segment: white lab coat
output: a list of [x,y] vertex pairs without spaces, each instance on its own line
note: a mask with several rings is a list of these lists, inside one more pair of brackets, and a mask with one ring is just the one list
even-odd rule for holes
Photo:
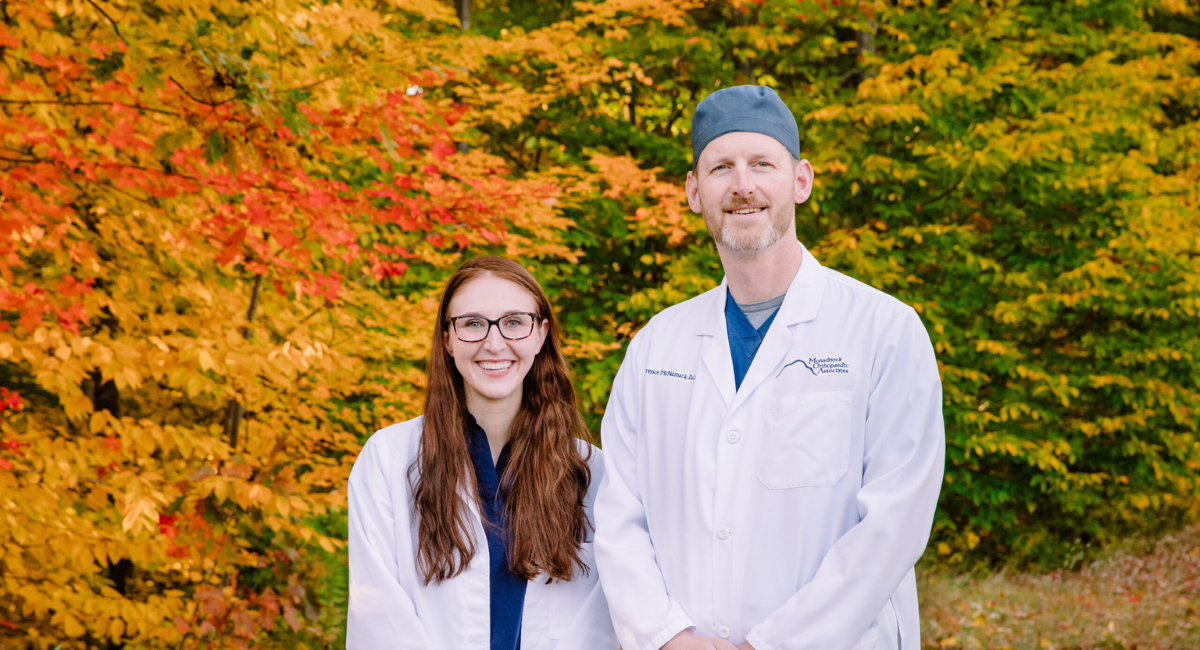
[[[417,525],[407,471],[417,455],[423,417],[381,429],[370,438],[357,459],[349,478],[349,562],[350,580],[347,634],[347,650],[490,650],[490,592],[488,548],[482,521],[473,500],[468,499],[477,552],[464,573],[441,583],[424,584],[416,568]],[[584,543],[582,556],[590,571],[567,582],[555,581],[547,585],[545,576],[529,581],[525,597],[521,633],[521,650],[614,650],[617,646],[607,604],[598,581],[592,541]],[[600,451],[593,448],[590,464],[592,478],[585,504],[590,521],[596,490],[604,471]],[[577,441],[584,450],[589,443]]]
[[805,250],[800,268],[741,385],[736,391],[725,320],[726,284],[656,315],[633,339],[616,379],[601,428],[606,470],[596,503],[598,568],[624,650],[656,650],[685,627],[738,644],[748,639],[757,650],[920,650],[917,594],[913,568],[928,540],[943,473],[944,441],[941,384],[930,340],[914,310],[888,295],[822,266]]

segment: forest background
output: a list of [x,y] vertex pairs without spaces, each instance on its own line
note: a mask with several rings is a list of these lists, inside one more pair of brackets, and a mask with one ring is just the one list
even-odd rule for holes
[[[0,648],[336,648],[344,631],[346,478],[361,444],[378,428],[419,414],[435,300],[448,273],[466,257],[493,252],[518,257],[542,280],[558,310],[589,424],[595,431],[626,342],[654,313],[719,283],[719,261],[701,220],[684,203],[691,110],[708,92],[743,82],[773,86],[795,112],[816,179],[813,196],[796,214],[801,238],[823,263],[900,297],[919,311],[935,344],[945,387],[948,470],[925,566],[950,571],[1075,569],[1124,535],[1174,531],[1200,515],[1200,27],[1196,3],[1184,0],[614,0],[594,3],[553,0],[0,0]],[[948,633],[926,639],[950,648],[961,642]]]

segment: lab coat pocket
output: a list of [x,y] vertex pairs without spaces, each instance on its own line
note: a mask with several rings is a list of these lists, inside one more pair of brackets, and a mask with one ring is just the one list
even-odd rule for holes
[[878,626],[868,629],[866,632],[852,648],[851,650],[878,650],[877,646],[880,639],[880,631]]
[[836,391],[787,396],[767,405],[763,441],[758,450],[756,472],[760,481],[769,489],[780,489],[827,486],[837,483],[847,473],[851,428],[853,391]]

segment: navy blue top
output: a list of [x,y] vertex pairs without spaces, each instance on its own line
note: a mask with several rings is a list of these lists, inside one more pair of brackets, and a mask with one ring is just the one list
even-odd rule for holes
[[507,523],[504,519],[504,508],[499,479],[508,461],[510,446],[505,444],[497,463],[493,464],[491,451],[486,434],[469,412],[466,419],[466,434],[472,463],[480,492],[490,563],[490,609],[491,615],[490,650],[518,650],[520,646],[520,634],[527,581],[510,570],[506,549]]
[[725,311],[727,330],[735,377],[735,390],[739,388],[770,326],[779,310],[775,310],[757,329],[753,327],[740,308],[727,288],[727,297]]

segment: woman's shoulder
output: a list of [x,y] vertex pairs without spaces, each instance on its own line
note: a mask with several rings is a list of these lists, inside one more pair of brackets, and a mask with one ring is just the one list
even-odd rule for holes
[[364,454],[369,453],[383,457],[389,457],[396,456],[411,457],[418,448],[423,425],[424,415],[409,420],[384,427],[376,431],[366,442],[363,449]]
[[579,454],[586,460],[591,471],[591,488],[597,486],[604,471],[603,454],[601,449],[590,442],[576,437],[575,442]]

